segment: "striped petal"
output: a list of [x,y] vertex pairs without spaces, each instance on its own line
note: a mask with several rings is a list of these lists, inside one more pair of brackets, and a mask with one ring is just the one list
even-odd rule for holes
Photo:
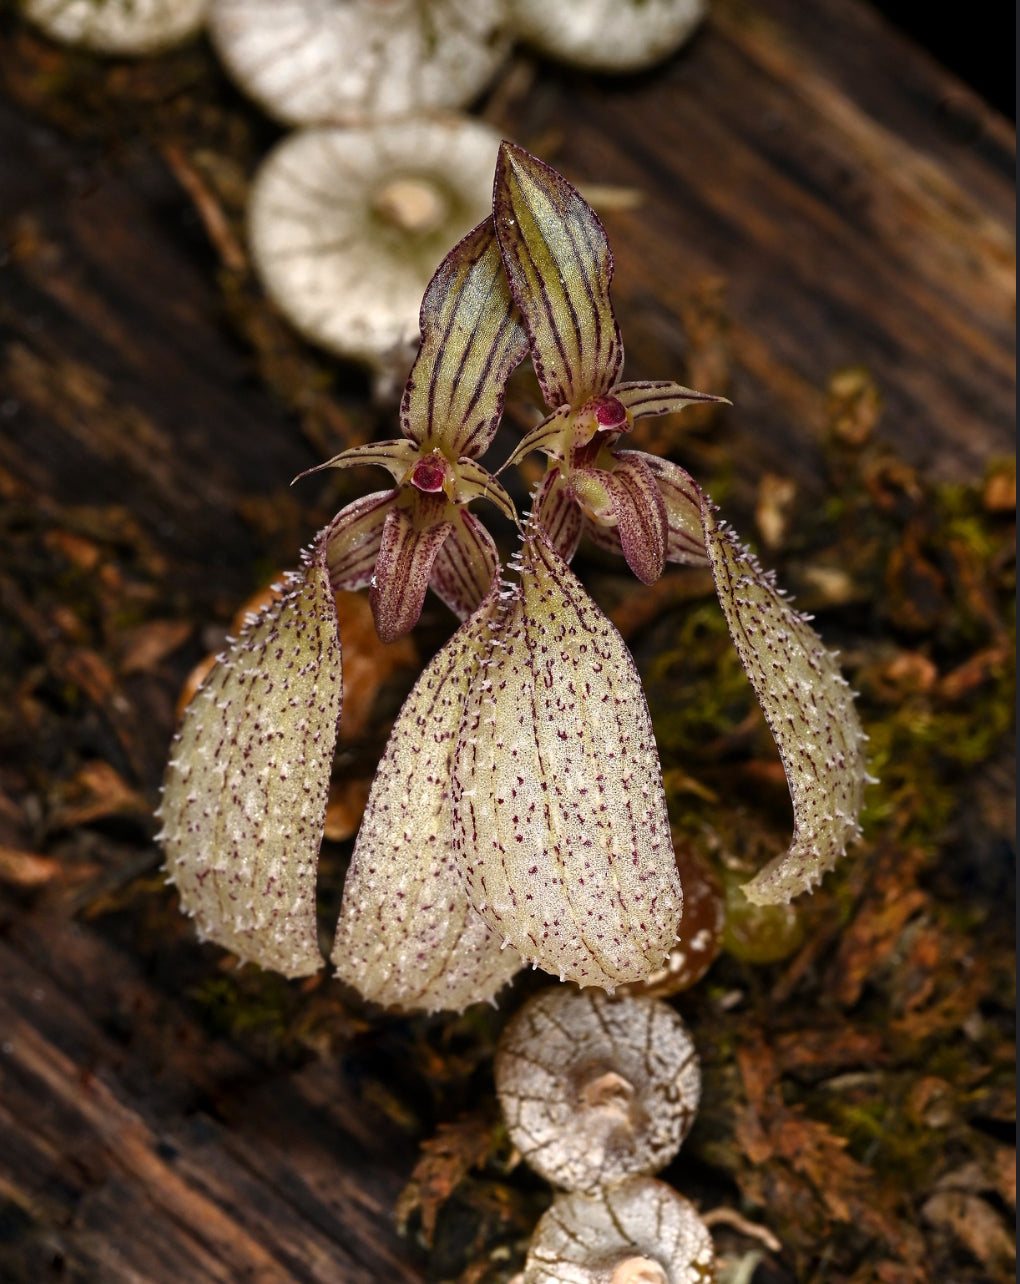
[[492,537],[478,519],[465,508],[458,512],[449,534],[438,551],[431,574],[430,587],[461,620],[467,619],[480,605],[488,593],[499,572],[499,559]]
[[667,459],[645,454],[644,462],[655,478],[663,501],[667,522],[667,539],[666,560],[680,565],[707,566],[708,560],[702,516],[703,497],[699,487],[684,469]]
[[504,142],[498,156],[494,194],[494,223],[510,288],[528,331],[536,373],[548,406],[580,405],[591,396],[608,391],[615,383],[623,366],[623,346],[608,294],[614,265],[605,232],[593,210],[561,175],[517,146]]
[[535,521],[564,562],[569,563],[576,552],[584,523],[582,511],[570,486],[559,468],[553,467],[548,470],[535,493],[532,504],[532,513]]
[[521,959],[486,924],[469,903],[452,838],[451,787],[452,760],[468,690],[476,677],[499,596],[495,586],[482,609],[455,634],[424,671],[399,714],[374,780],[345,885],[342,908],[331,959],[340,977],[376,1003],[414,1008],[459,1010],[474,1002],[491,999],[521,965]]
[[401,407],[401,426],[405,436],[422,445],[442,448],[451,460],[463,455],[478,458],[487,450],[501,418],[506,378],[527,353],[527,338],[510,296],[491,219],[487,219],[459,243],[440,266],[426,290],[421,309],[421,345],[405,389]]
[[698,392],[670,381],[645,381],[618,384],[613,390],[613,394],[625,407],[634,419],[677,412],[690,405],[701,403],[719,403],[730,404],[726,398]]
[[622,552],[634,574],[644,583],[652,584],[660,577],[665,566],[667,546],[667,520],[665,508],[655,476],[646,463],[648,457],[638,452],[620,452],[614,455],[612,469],[575,469],[570,482],[594,524],[610,524],[616,527]]
[[[391,508],[385,521],[369,599],[378,636],[382,642],[392,642],[410,632],[419,619],[434,563],[442,544],[452,529],[452,524],[441,517],[446,505],[445,496],[419,496],[420,502],[405,508]],[[432,521],[428,515],[434,510],[437,515]]]
[[374,574],[386,517],[398,497],[399,491],[395,489],[374,493],[356,500],[341,511],[325,530],[326,558],[332,589],[353,591],[370,586]]
[[853,703],[853,696],[833,657],[803,617],[795,612],[754,558],[715,517],[707,501],[702,505],[705,536],[718,596],[740,659],[754,688],[783,760],[793,805],[794,833],[790,850],[767,864],[743,890],[755,904],[781,903],[811,888],[845,851],[847,842],[859,833],[858,818],[867,777],[863,748],[865,740]]
[[525,539],[521,557],[521,584],[507,599],[478,679],[469,688],[460,738],[453,760],[453,823],[474,908],[527,960],[579,983],[608,987],[645,977],[661,965],[674,940],[681,910],[681,899],[654,736],[638,674],[623,640],[545,539],[533,533]]
[[420,452],[414,443],[406,440],[398,439],[349,448],[328,460],[299,474],[295,481],[328,468],[346,468],[368,466],[376,466],[384,468],[399,482],[403,480],[413,465],[420,457]]
[[466,456],[461,456],[456,466],[456,490],[454,498],[458,504],[467,503],[477,498],[490,500],[511,521],[517,522],[516,509],[511,498],[502,485],[485,467]]
[[525,435],[498,471],[502,472],[507,468],[517,464],[531,452],[540,451],[556,461],[566,461],[573,444],[573,426],[574,414],[569,406],[563,405]]
[[315,880],[343,689],[334,599],[325,562],[325,541],[321,536],[302,574],[288,576],[286,591],[255,617],[222,656],[186,710],[167,768],[161,813],[164,827],[162,838],[171,880],[177,884],[183,908],[195,918],[199,933],[246,960],[292,977],[308,975],[322,967],[316,925]]

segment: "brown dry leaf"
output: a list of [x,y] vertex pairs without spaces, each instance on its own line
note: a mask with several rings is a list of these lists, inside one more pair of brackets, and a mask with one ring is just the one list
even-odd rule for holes
[[871,882],[856,915],[844,931],[831,977],[832,993],[837,1001],[847,1008],[857,1003],[866,982],[890,957],[910,919],[929,903],[929,896],[914,884],[925,857],[919,849],[897,853],[897,859],[884,859],[876,862]]
[[141,794],[131,788],[109,763],[100,760],[85,763],[72,779],[58,785],[54,793],[51,823],[54,828],[73,828],[112,815],[137,814],[148,816],[151,812],[150,804]]
[[35,887],[44,885],[59,877],[62,869],[61,861],[35,853],[5,846],[0,846],[0,882],[22,887]]
[[967,1249],[988,1269],[997,1274],[1007,1268],[1011,1271],[1016,1259],[1015,1241],[1001,1218],[988,1202],[976,1195],[960,1191],[940,1191],[927,1200],[922,1209],[922,1217],[931,1225],[946,1232]]
[[80,646],[69,652],[64,662],[60,667],[62,675],[76,686],[96,705],[104,706],[117,689],[116,679],[106,662],[94,651]]
[[411,1180],[400,1195],[396,1207],[397,1220],[402,1230],[414,1212],[420,1211],[425,1244],[431,1247],[439,1210],[466,1175],[473,1169],[482,1165],[494,1149],[494,1131],[492,1125],[477,1117],[470,1117],[453,1123],[441,1124],[436,1135],[422,1143],[420,1157],[414,1169]]
[[779,1081],[779,1064],[772,1050],[759,1039],[738,1050],[737,1057],[748,1105],[737,1117],[735,1137],[752,1167],[738,1177],[746,1196],[769,1208],[769,1221],[781,1234],[809,1250],[834,1222],[854,1225],[867,1236],[884,1242],[899,1258],[916,1260],[922,1246],[917,1230],[894,1215],[895,1192],[884,1190],[878,1174],[846,1153],[847,1141],[822,1122],[807,1116],[802,1108],[785,1106]]
[[831,376],[827,391],[826,415],[829,433],[839,441],[853,447],[861,447],[871,438],[881,414],[882,403],[878,388],[866,367],[856,366],[838,370]]
[[150,671],[182,645],[190,636],[193,626],[188,620],[152,620],[137,626],[122,633],[119,640],[120,660],[119,667],[122,675]]
[[995,513],[1007,513],[1016,510],[1016,464],[1014,459],[994,466],[987,478],[982,497],[983,505],[987,511]]
[[1003,1200],[1007,1202],[1015,1209],[1016,1205],[1016,1146],[998,1146],[995,1150],[988,1164],[991,1179],[994,1188]]
[[789,525],[792,505],[796,495],[796,483],[790,478],[767,472],[760,477],[755,513],[755,521],[765,546],[771,549],[779,548],[784,542]]
[[383,644],[377,635],[368,598],[364,593],[338,592],[335,596],[338,624],[343,646],[343,715],[341,733],[344,741],[357,740],[368,728],[374,702],[381,687],[396,673],[417,668],[419,664],[416,647],[411,637],[404,637],[392,643]]
[[356,833],[365,809],[371,783],[368,779],[349,779],[332,782],[327,806],[324,833],[324,839],[341,843],[352,837]]

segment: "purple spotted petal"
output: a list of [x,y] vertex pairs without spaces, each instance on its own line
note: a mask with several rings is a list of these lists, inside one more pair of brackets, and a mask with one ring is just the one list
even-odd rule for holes
[[664,504],[667,522],[667,561],[683,565],[708,566],[708,561],[702,517],[702,492],[687,472],[670,460],[646,454],[642,458],[655,478]]
[[561,175],[517,146],[503,142],[497,162],[494,196],[494,223],[510,288],[528,331],[536,374],[549,407],[579,406],[595,394],[607,392],[616,383],[623,364],[623,346],[608,294],[614,265],[605,232],[593,210]]
[[491,999],[522,963],[474,910],[468,899],[453,842],[451,814],[452,760],[468,689],[477,678],[480,656],[488,644],[490,620],[499,603],[496,585],[486,603],[448,642],[424,671],[401,710],[376,773],[345,884],[342,909],[331,959],[339,977],[379,1004],[415,1008],[460,1010],[474,1002]]
[[287,576],[286,592],[251,620],[219,660],[185,712],[166,772],[161,835],[171,881],[176,882],[183,908],[195,918],[198,932],[242,958],[290,976],[307,976],[322,967],[316,923],[316,872],[342,697],[340,650],[333,594],[325,562],[325,542],[321,535],[302,574]]
[[[646,462],[647,457],[639,452],[620,452],[615,455],[612,469],[576,469],[572,477],[572,484],[595,523],[606,524],[605,500],[607,500],[623,553],[632,571],[644,584],[654,583],[661,575],[665,565],[667,545],[667,521],[665,508],[656,479]],[[594,503],[585,503],[588,489],[602,501],[596,510]]]
[[790,849],[763,868],[743,890],[757,904],[781,903],[811,888],[845,851],[846,843],[859,833],[858,818],[867,777],[864,755],[865,738],[854,707],[853,696],[833,657],[806,621],[778,591],[772,579],[726,527],[719,525],[707,501],[702,509],[707,545],[719,598],[737,650],[773,734],[785,768],[794,810],[794,834]]
[[[442,544],[452,529],[451,522],[442,519],[445,503],[445,496],[420,496],[421,502],[406,508],[392,508],[386,517],[370,597],[370,603],[378,635],[383,642],[392,642],[409,632],[419,619],[433,566]],[[423,514],[435,509],[434,521]]]
[[527,353],[527,337],[511,299],[490,217],[465,237],[444,260],[428,285],[421,309],[421,345],[406,386],[401,404],[401,423],[403,434],[426,448],[440,447],[451,460],[463,455],[478,459],[485,451],[497,429],[502,411],[506,379]]
[[326,560],[333,590],[357,590],[371,585],[381,544],[384,524],[388,513],[397,499],[400,491],[392,490],[374,493],[356,500],[342,510],[325,530]]
[[521,581],[493,626],[490,648],[479,678],[471,683],[453,764],[453,825],[470,897],[478,913],[528,961],[581,984],[612,985],[645,977],[661,966],[675,938],[683,899],[676,871],[654,734],[637,671],[623,640],[543,536],[534,533],[524,540],[520,562]]
[[555,467],[548,470],[536,491],[532,502],[532,516],[563,561],[569,563],[576,552],[584,522],[582,511],[570,486],[566,481],[560,469]]
[[459,509],[453,521],[452,529],[437,553],[430,578],[430,587],[462,621],[467,619],[482,603],[499,572],[499,559],[492,537],[478,519],[466,509]]

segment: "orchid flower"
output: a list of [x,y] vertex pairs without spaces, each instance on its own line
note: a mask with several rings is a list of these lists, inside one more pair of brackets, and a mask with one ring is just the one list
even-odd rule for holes
[[549,456],[549,468],[535,496],[533,514],[565,561],[571,560],[583,532],[602,547],[623,553],[632,570],[646,584],[656,581],[668,561],[709,567],[734,643],[777,743],[790,787],[794,813],[794,840],[788,852],[772,861],[743,890],[757,903],[787,901],[821,879],[855,835],[865,782],[864,740],[850,692],[832,654],[723,523],[692,478],[673,462],[618,447],[636,418],[679,410],[692,402],[721,400],[668,382],[622,383],[623,348],[609,293],[613,263],[605,232],[595,213],[563,177],[518,147],[504,142],[499,152],[494,193],[494,224],[511,292],[528,333],[534,367],[551,414],[523,439],[508,464],[537,449]]
[[350,504],[317,537],[301,572],[288,575],[283,592],[233,639],[188,707],[170,755],[160,813],[169,880],[177,884],[183,908],[195,918],[200,933],[246,959],[293,977],[322,968],[315,913],[316,874],[342,699],[341,655],[333,590],[371,586],[370,598],[380,638],[392,641],[415,626],[428,584],[463,618],[497,585],[499,564],[493,540],[466,505],[483,494],[515,518],[507,492],[477,462],[498,427],[507,375],[526,353],[526,337],[513,311],[490,219],[471,232],[447,257],[428,286],[421,309],[422,342],[400,406],[404,439],[349,450],[322,466],[380,463],[392,472],[398,485]]
[[354,501],[337,515],[325,532],[326,558],[334,590],[370,587],[370,600],[377,631],[384,643],[395,640],[415,627],[428,586],[463,620],[481,603],[498,571],[498,558],[492,538],[467,506],[474,498],[487,497],[512,521],[517,517],[506,489],[477,461],[489,446],[501,416],[506,378],[527,352],[527,340],[510,298],[490,217],[475,229],[445,258],[426,290],[421,309],[421,345],[404,390],[400,411],[401,439],[355,447],[339,454],[318,468],[377,465],[390,470],[396,486]]
[[332,959],[338,975],[377,1003],[456,1009],[490,998],[525,961],[583,985],[613,986],[644,978],[661,966],[675,938],[682,903],[654,734],[638,674],[626,645],[542,532],[533,525],[525,533],[514,582],[495,586],[483,603],[426,668],[397,719],[371,790],[347,878]]
[[569,563],[583,533],[624,556],[639,579],[652,584],[662,573],[666,560],[702,561],[684,500],[669,505],[671,486],[662,482],[656,457],[617,448],[622,435],[631,432],[635,419],[677,411],[693,403],[725,400],[669,381],[621,382],[624,348],[608,294],[614,266],[605,231],[593,210],[561,175],[516,146],[503,143],[497,164],[494,198],[494,223],[511,291],[527,329],[535,372],[551,414],[525,436],[504,468],[537,449],[549,456],[550,467],[535,499],[534,510],[557,550]]

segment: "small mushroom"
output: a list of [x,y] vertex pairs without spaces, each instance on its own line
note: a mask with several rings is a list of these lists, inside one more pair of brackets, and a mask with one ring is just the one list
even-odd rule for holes
[[509,40],[502,33],[503,0],[213,0],[209,21],[211,38],[233,79],[268,112],[284,124],[361,123],[413,113],[425,108],[456,108],[467,104],[485,87],[509,51]]
[[649,998],[611,999],[595,989],[578,992],[553,987],[527,1003],[505,1028],[495,1062],[496,1085],[511,1138],[526,1161],[552,1184],[571,1190],[590,1190],[634,1174],[657,1172],[674,1158],[695,1117],[700,1095],[700,1070],[692,1040],[681,1018],[666,1004]]
[[197,32],[205,18],[207,0],[23,0],[22,11],[28,20],[51,38],[61,43],[115,56],[143,56],[157,53],[182,43]]
[[500,138],[485,126],[463,118],[409,120],[359,128],[326,128],[298,131],[286,137],[266,159],[254,179],[249,208],[249,239],[255,266],[268,294],[304,337],[336,353],[363,361],[383,375],[406,371],[418,342],[420,301],[436,266],[449,249],[489,213],[493,168]]
[[557,4],[544,0],[508,0],[508,21],[514,32],[544,54],[586,69],[613,72],[635,71],[652,65],[670,55],[686,41],[705,15],[708,0],[580,0],[567,4]]
[[710,1233],[691,1203],[663,1182],[638,1176],[592,1194],[574,1193],[558,1196],[535,1229],[525,1266],[523,1284],[710,1284],[714,1276],[714,1251]]

